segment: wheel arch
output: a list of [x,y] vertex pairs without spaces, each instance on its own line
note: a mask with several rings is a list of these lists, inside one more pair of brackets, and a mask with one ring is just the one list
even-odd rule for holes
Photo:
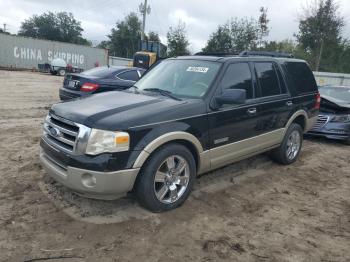
[[197,170],[199,170],[201,165],[201,155],[204,151],[202,145],[198,139],[193,135],[189,133],[181,131],[175,131],[177,132],[172,132],[164,134],[155,139],[146,146],[141,152],[133,164],[133,168],[141,168],[152,153],[156,151],[160,147],[170,143],[177,143],[182,145],[189,149],[193,155],[195,159],[197,167]]
[[289,126],[293,123],[295,123],[299,124],[302,128],[305,133],[307,131],[308,123],[308,116],[305,110],[299,110],[293,114],[290,118],[288,122],[285,127],[285,133],[287,129],[288,131]]

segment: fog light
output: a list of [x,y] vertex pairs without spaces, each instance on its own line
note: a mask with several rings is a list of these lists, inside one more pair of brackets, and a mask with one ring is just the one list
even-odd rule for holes
[[91,188],[95,187],[97,182],[95,177],[91,174],[83,174],[81,180],[82,178],[82,184],[86,187]]

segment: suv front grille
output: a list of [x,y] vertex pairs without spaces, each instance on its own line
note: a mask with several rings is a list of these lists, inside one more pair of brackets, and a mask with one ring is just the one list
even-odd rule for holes
[[47,117],[44,123],[44,137],[51,145],[70,153],[74,152],[79,132],[79,127],[75,123],[62,118],[56,116],[50,113]]
[[328,121],[329,120],[329,116],[321,115],[319,115],[316,123],[313,128],[313,130],[318,130],[322,128]]

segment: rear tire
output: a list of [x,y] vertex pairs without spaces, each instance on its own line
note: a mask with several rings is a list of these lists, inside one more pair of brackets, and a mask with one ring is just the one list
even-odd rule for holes
[[192,189],[196,174],[196,164],[192,153],[184,146],[175,143],[163,146],[151,155],[142,168],[135,185],[135,193],[140,204],[144,207],[153,212],[161,212],[174,209],[182,205],[188,197]]
[[285,165],[288,165],[294,163],[297,159],[300,153],[302,147],[303,139],[303,131],[302,127],[298,124],[294,123],[292,123],[288,129],[283,140],[281,145],[277,148],[271,151],[270,156],[275,162]]

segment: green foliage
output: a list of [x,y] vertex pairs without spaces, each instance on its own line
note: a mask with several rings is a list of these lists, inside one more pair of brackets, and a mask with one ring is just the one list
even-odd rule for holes
[[186,31],[186,27],[184,23],[179,22],[178,26],[174,28],[172,27],[169,28],[169,32],[167,33],[168,47],[168,55],[169,57],[185,55],[189,55],[190,53],[188,49],[189,45],[189,40],[188,42]]
[[223,25],[219,25],[217,31],[212,34],[207,42],[207,46],[203,48],[203,52],[214,53],[226,52],[227,53],[232,52],[233,48],[231,34],[230,27],[228,23]]
[[148,41],[159,42],[161,42],[158,33],[152,31],[150,32],[149,32],[147,37]]
[[266,43],[263,39],[269,35],[269,27],[268,25],[270,21],[267,16],[268,8],[261,7],[260,10],[260,15],[258,21],[259,29],[258,33],[259,43],[259,48],[263,48],[263,47]]
[[203,48],[203,52],[221,52],[238,53],[245,50],[251,50],[256,49],[259,43],[259,39],[261,39],[259,32],[261,32],[259,24],[256,20],[247,18],[239,19],[235,18],[223,25],[219,25],[217,31],[212,34],[209,39],[205,48]]
[[335,72],[346,73],[350,73],[350,62],[349,64],[350,58],[350,42],[346,41],[344,41],[341,45],[341,51],[337,53],[337,57],[336,59],[338,62],[335,66],[334,70],[331,71]]
[[337,63],[337,53],[341,52],[343,39],[342,38],[341,33],[344,26],[344,18],[338,14],[338,7],[334,0],[320,0],[315,2],[308,9],[304,11],[303,17],[299,20],[299,32],[296,37],[301,49],[305,52],[305,55],[313,69],[317,71],[332,71],[332,67]]
[[28,19],[22,22],[18,35],[42,39],[44,39],[64,42],[87,45],[91,46],[91,42],[82,37],[83,30],[80,22],[75,19],[72,13],[62,12],[55,13],[50,12],[40,15],[35,15]]
[[108,34],[109,41],[104,41],[102,44],[110,49],[110,54],[114,56],[132,58],[134,54],[138,51],[141,38],[141,22],[139,18],[136,13],[133,12],[126,16],[126,18],[122,21],[118,21],[115,28],[112,28],[110,36]]
[[101,41],[97,46],[98,48],[109,49],[110,49],[110,42],[105,40],[103,41]]
[[287,39],[286,40],[280,41],[272,41],[266,42],[266,43],[263,49],[265,51],[282,52],[286,53],[295,54],[297,51],[297,45],[293,40]]
[[4,30],[0,28],[0,33],[10,35],[10,33],[5,31]]

